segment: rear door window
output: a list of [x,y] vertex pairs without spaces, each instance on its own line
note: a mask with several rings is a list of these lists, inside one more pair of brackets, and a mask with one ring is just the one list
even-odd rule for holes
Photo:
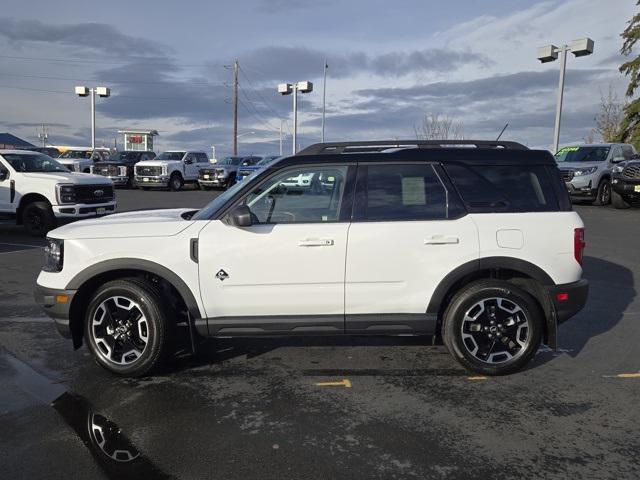
[[548,171],[544,166],[536,165],[491,165],[473,166],[458,164],[445,164],[444,168],[458,191],[469,212],[520,212],[553,211],[558,210],[558,204]]

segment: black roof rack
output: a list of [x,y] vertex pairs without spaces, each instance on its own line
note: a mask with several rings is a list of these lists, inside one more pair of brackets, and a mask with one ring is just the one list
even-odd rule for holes
[[368,141],[336,142],[320,143],[314,144],[298,152],[296,155],[309,155],[355,153],[380,152],[387,150],[407,148],[453,148],[458,147],[467,148],[492,149],[529,150],[526,146],[516,142],[510,141],[466,140],[389,140],[387,141]]

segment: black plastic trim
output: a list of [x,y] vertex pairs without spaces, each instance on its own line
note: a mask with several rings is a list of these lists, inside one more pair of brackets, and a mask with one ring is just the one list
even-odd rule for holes
[[[562,284],[546,287],[550,300],[554,307],[558,323],[564,322],[582,310],[586,304],[589,290],[589,282],[585,279],[581,279],[580,281],[567,284]],[[559,293],[567,293],[570,299],[561,302],[557,300],[556,295]]]
[[269,316],[241,316],[208,318],[208,336],[253,336],[276,335],[321,335],[344,334],[344,315],[338,314],[336,315],[291,315]]
[[[71,338],[70,321],[69,322],[70,310],[74,295],[76,294],[76,290],[60,289],[53,289],[37,285],[34,291],[34,298],[36,303],[41,306],[45,313],[54,320],[57,329],[62,336],[66,338]],[[59,295],[65,295],[69,297],[67,302],[63,303],[57,303],[55,297]]]
[[189,251],[190,255],[190,259],[195,263],[198,263],[198,238],[191,238],[190,241],[190,247]]
[[15,180],[10,180],[10,203],[13,203],[15,199],[16,192],[15,185]]
[[399,334],[422,335],[434,335],[437,325],[437,315],[433,314],[420,313],[416,314],[412,313],[388,313],[386,314],[352,314],[346,315],[345,326],[345,332],[348,334]]

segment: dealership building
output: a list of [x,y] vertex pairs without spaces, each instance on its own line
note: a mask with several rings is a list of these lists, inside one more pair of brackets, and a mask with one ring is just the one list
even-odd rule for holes
[[154,151],[153,141],[153,137],[159,135],[157,130],[120,130],[117,132],[124,135],[124,150],[145,151]]

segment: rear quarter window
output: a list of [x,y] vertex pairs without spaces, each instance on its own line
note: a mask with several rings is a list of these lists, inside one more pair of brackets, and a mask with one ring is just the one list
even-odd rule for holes
[[545,166],[539,165],[490,165],[474,166],[458,164],[445,164],[444,167],[453,184],[458,191],[469,212],[524,212],[557,211],[559,207],[558,202],[550,174]]

